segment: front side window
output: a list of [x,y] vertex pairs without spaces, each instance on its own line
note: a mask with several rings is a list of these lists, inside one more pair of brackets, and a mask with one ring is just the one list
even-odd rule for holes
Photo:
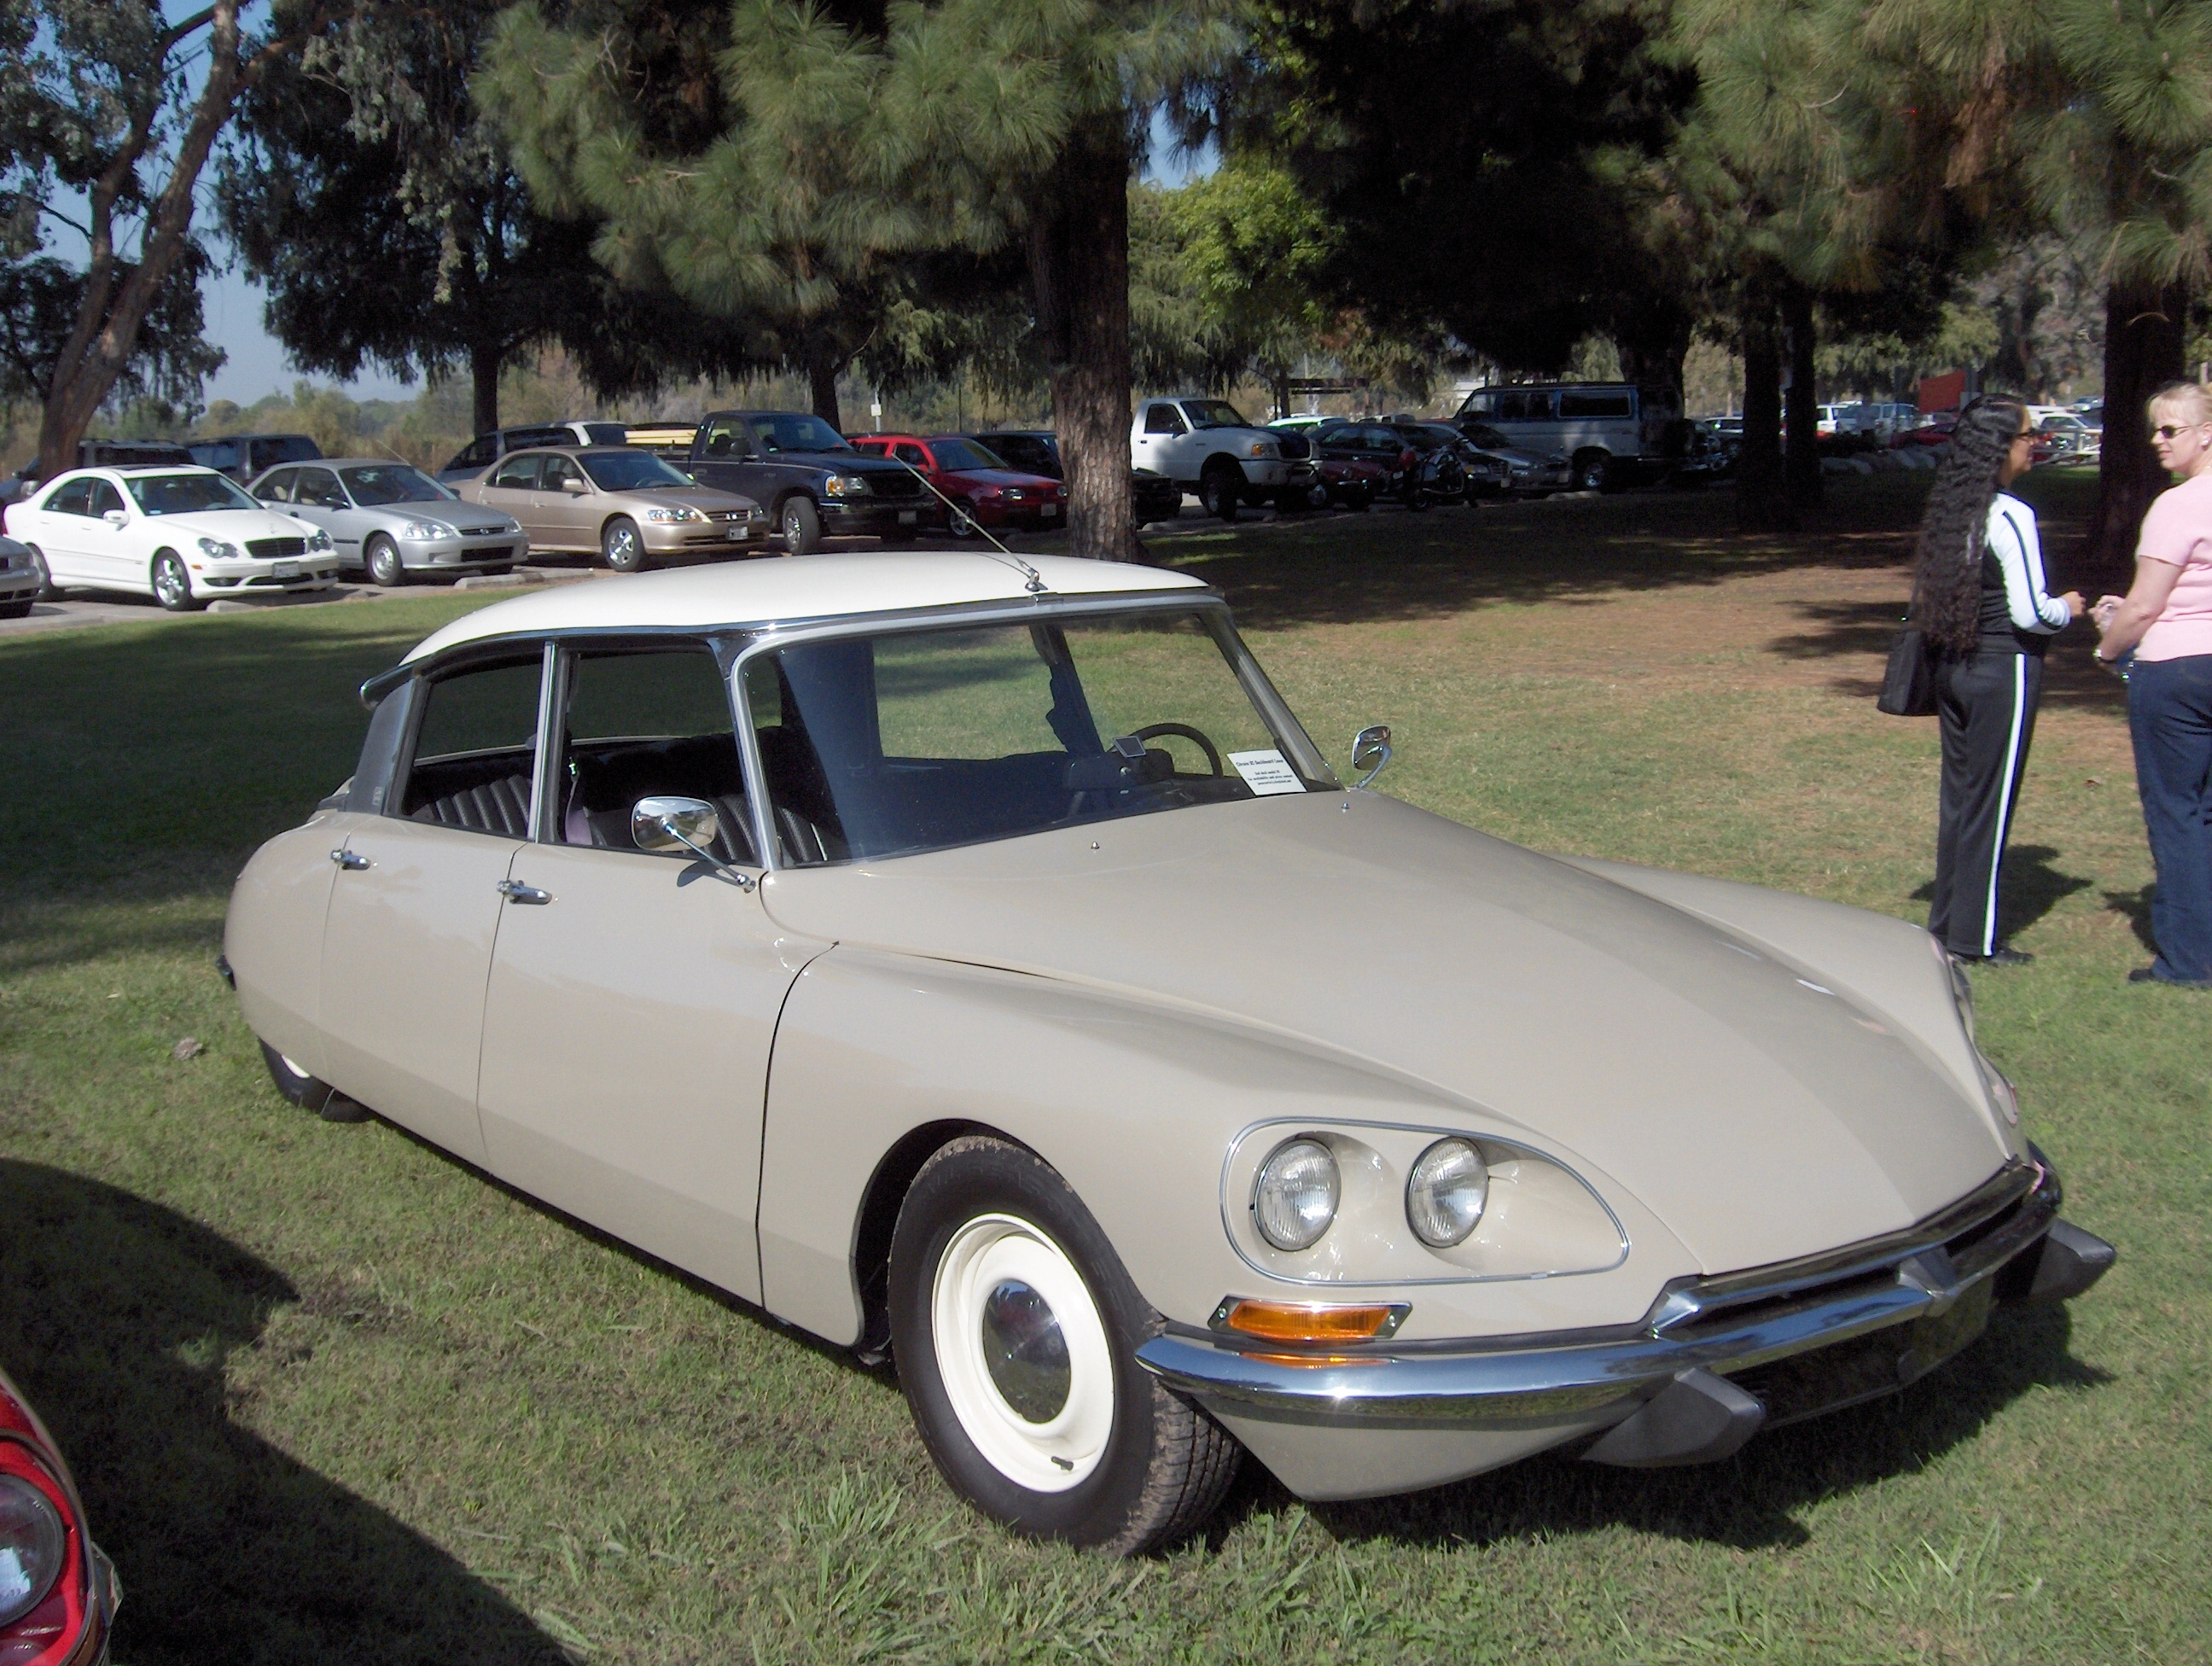
[[237,441],[223,441],[191,447],[191,455],[201,465],[225,471],[238,465],[242,453]]
[[335,475],[327,469],[306,469],[300,471],[294,501],[302,505],[341,511],[349,507]]
[[351,466],[338,471],[355,502],[362,507],[377,507],[393,503],[453,501],[456,494],[410,465],[393,463]]
[[518,839],[527,838],[535,770],[542,653],[529,657],[455,672],[430,683],[418,696],[425,703],[418,720],[411,763],[397,813],[411,819]]
[[741,458],[749,454],[750,447],[742,425],[731,418],[717,418],[708,423],[700,440],[701,455],[710,458]]
[[532,453],[517,455],[502,463],[493,471],[487,483],[489,487],[509,489],[527,490],[535,489],[543,454]]
[[1173,435],[1186,433],[1186,425],[1172,404],[1158,404],[1147,408],[1144,431],[1148,434]]
[[1328,768],[1295,723],[1272,724],[1258,701],[1262,682],[1216,610],[1142,611],[1018,624],[886,633],[791,645],[748,661],[744,684],[784,861],[798,865],[910,854],[1102,820],[1337,787]]
[[563,491],[570,481],[580,486],[584,483],[584,477],[573,459],[552,453],[544,458],[538,489],[548,492]]
[[125,507],[121,495],[112,483],[104,479],[94,479],[92,483],[88,513],[95,519],[102,518],[111,513],[124,513]]
[[712,804],[720,829],[714,853],[726,860],[755,865],[750,817],[739,763],[727,690],[713,654],[702,644],[677,650],[582,653],[567,661],[568,702],[558,775],[562,795],[553,832],[560,842],[635,852],[632,815],[638,800],[677,795]]
[[1004,463],[979,445],[959,439],[933,441],[938,468],[950,471],[964,471],[1004,469]]
[[893,453],[897,460],[915,467],[927,467],[929,460],[921,447],[910,442],[901,442],[895,447]]
[[257,495],[264,502],[289,502],[293,501],[293,490],[298,471],[292,469],[279,469],[263,478],[257,489]]
[[577,460],[599,489],[610,492],[690,487],[693,483],[690,477],[658,456],[644,451],[626,451],[587,453]]
[[133,477],[127,481],[129,489],[142,512],[150,516],[222,510],[259,510],[258,502],[224,475],[209,472]]

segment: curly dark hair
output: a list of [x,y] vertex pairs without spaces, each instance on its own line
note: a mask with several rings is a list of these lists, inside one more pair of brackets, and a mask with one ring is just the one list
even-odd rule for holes
[[2027,410],[2023,402],[2008,395],[1986,395],[1962,411],[1929,495],[1920,532],[1911,611],[1931,649],[1958,659],[1972,656],[1978,646],[1981,580],[1987,518],[1998,486],[1998,475]]

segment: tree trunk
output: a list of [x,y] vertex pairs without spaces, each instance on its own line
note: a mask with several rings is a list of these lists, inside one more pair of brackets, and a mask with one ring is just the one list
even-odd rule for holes
[[1799,516],[1820,508],[1824,492],[1819,447],[1814,298],[1811,289],[1794,281],[1784,281],[1782,301],[1792,380],[1786,398],[1785,483],[1792,515]]
[[1656,301],[1638,308],[1633,315],[1615,324],[1614,337],[1624,380],[1641,386],[1668,389],[1680,398],[1685,392],[1684,368],[1692,331],[1692,320],[1685,308]]
[[167,179],[149,209],[137,266],[122,277],[112,234],[112,212],[137,186],[137,167],[151,143],[155,118],[166,99],[143,102],[112,161],[86,191],[90,235],[86,285],[75,325],[57,361],[42,411],[38,467],[41,479],[75,466],[83,433],[135,354],[140,326],[180,254],[189,234],[198,178],[238,96],[267,59],[268,49],[250,65],[240,59],[240,0],[217,0],[210,8],[172,28],[157,41],[152,67],[167,85],[169,52],[200,27],[209,27],[207,75],[175,149]]
[[472,387],[474,434],[489,434],[499,427],[499,380],[505,355],[498,347],[478,344],[471,350],[470,362]]
[[836,381],[842,362],[834,343],[822,334],[810,334],[803,343],[812,413],[842,433]]
[[1741,301],[1741,353],[1744,375],[1743,436],[1737,471],[1737,520],[1740,531],[1765,532],[1794,530],[1796,523],[1784,485],[1781,448],[1780,334],[1771,292],[1764,283],[1747,280]]
[[2146,403],[2161,385],[2186,377],[2183,355],[2190,294],[2180,286],[2115,283],[2107,290],[2104,371],[2106,422],[2101,453],[2099,496],[2086,554],[2090,571],[2069,576],[2069,582],[2124,593],[2130,582],[2136,536],[2148,502],[2171,483],[2149,446]]
[[1116,110],[1079,123],[1045,183],[1027,241],[1036,312],[1049,374],[1068,503],[1070,555],[1129,561],[1139,553],[1133,522],[1129,436],[1131,405],[1127,198],[1130,158],[1125,116]]

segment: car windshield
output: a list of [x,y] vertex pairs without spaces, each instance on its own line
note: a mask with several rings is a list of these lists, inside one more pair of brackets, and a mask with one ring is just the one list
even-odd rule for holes
[[890,632],[794,644],[748,661],[744,685],[786,862],[802,865],[919,853],[1097,821],[1286,793],[1334,790],[1338,782],[1244,652],[1219,609],[1134,611],[1026,623]]
[[1223,400],[1188,400],[1182,403],[1182,409],[1194,427],[1200,429],[1228,428],[1243,428],[1251,426],[1235,407]]
[[835,429],[817,416],[798,414],[775,414],[747,417],[745,421],[763,452],[784,452],[851,453],[854,449]]
[[939,468],[945,471],[1006,469],[1006,463],[979,443],[960,439],[932,441]]
[[598,489],[603,491],[624,491],[693,486],[691,477],[655,454],[645,451],[627,451],[584,453],[576,459]]
[[367,508],[398,503],[453,500],[455,494],[411,465],[396,463],[359,465],[338,471],[346,488],[356,506]]
[[125,484],[142,512],[149,516],[218,510],[260,510],[262,506],[225,476],[210,472],[125,477]]

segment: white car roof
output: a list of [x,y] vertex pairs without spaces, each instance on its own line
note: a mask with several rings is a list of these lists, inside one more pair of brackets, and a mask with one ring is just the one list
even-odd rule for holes
[[[756,628],[780,622],[854,617],[1031,599],[1206,589],[1204,581],[1189,575],[1133,564],[1047,555],[1009,559],[988,553],[871,553],[746,560],[562,585],[492,605],[449,624],[417,644],[402,663],[413,663],[462,643],[499,637],[581,629]],[[1025,569],[1035,573],[1046,590],[1032,593]]]

